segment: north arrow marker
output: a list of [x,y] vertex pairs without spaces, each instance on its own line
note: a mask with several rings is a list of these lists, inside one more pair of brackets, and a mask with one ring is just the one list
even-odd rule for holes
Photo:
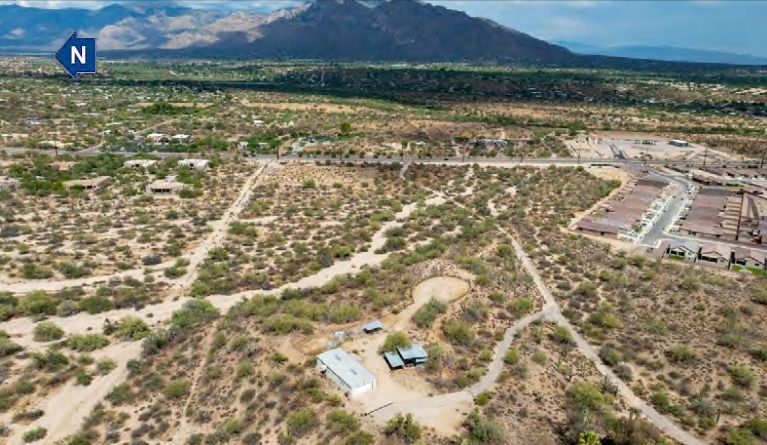
[[71,76],[75,79],[82,73],[96,73],[96,38],[78,38],[76,30],[55,54],[55,58],[68,73]]

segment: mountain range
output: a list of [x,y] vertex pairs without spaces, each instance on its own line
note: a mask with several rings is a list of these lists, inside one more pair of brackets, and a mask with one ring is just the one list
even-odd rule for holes
[[567,48],[575,53],[587,55],[597,55],[666,61],[718,64],[743,65],[767,65],[767,58],[730,52],[706,50],[665,46],[639,45],[603,47],[576,42],[562,41],[556,41],[555,43]]
[[56,50],[75,29],[84,37],[96,37],[99,51],[114,51],[118,55],[152,55],[165,56],[299,58],[337,60],[398,61],[529,61],[552,62],[572,59],[571,51],[485,19],[471,17],[461,12],[415,0],[316,0],[296,7],[267,14],[215,11],[191,8],[165,3],[114,4],[97,10],[77,9],[46,9],[8,5],[0,6],[0,52],[42,52]]
[[[267,14],[190,8],[162,1],[113,4],[96,10],[70,8],[56,9],[0,5],[0,53],[53,53],[76,29],[81,37],[96,37],[99,53],[114,57],[216,57],[313,59],[337,61],[376,61],[439,62],[446,61],[527,62],[573,66],[620,67],[631,64],[640,68],[677,67],[648,60],[632,60],[626,58],[722,63],[767,64],[767,60],[745,56],[671,48],[630,47],[603,49],[572,43],[552,44],[487,19],[472,17],[462,12],[416,0],[310,0],[305,4]],[[585,56],[581,54],[596,54],[601,56]]]

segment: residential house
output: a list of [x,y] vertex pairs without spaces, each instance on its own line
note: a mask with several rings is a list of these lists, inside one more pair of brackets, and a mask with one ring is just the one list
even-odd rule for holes
[[730,264],[731,254],[730,248],[724,245],[718,244],[704,244],[701,248],[699,255],[699,261],[700,263],[722,268],[728,268]]
[[68,189],[73,188],[81,188],[85,190],[93,190],[105,187],[112,182],[112,178],[108,176],[101,176],[96,178],[86,179],[65,181],[63,184],[64,187]]
[[124,162],[123,166],[126,168],[147,168],[157,164],[158,160],[142,159],[132,159]]
[[181,134],[177,134],[171,137],[171,139],[175,142],[180,144],[187,143],[190,139],[191,135]]
[[676,259],[680,259],[689,262],[694,262],[697,260],[700,249],[700,245],[693,241],[673,241],[668,248],[668,256]]
[[203,159],[193,159],[183,159],[178,162],[179,167],[185,167],[194,169],[199,170],[204,170],[208,168],[210,161]]
[[733,263],[732,265],[733,269],[739,269],[744,268],[752,271],[764,271],[767,267],[767,257],[763,253],[740,247],[734,250],[733,257]]
[[170,138],[167,134],[159,133],[152,133],[147,135],[146,139],[148,140],[150,144],[157,145],[165,145],[170,142]]
[[161,179],[162,180],[157,180],[147,185],[146,189],[146,193],[150,194],[159,195],[177,195],[182,190],[186,188],[186,184],[181,183],[173,180]]

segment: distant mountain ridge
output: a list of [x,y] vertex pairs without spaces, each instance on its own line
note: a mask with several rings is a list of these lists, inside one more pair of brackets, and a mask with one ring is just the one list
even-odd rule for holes
[[612,68],[633,68],[645,70],[709,69],[704,65],[693,67],[686,63],[767,65],[767,59],[744,55],[666,47],[627,47],[606,49],[569,42],[552,44],[484,18],[472,17],[462,12],[416,0],[308,0],[299,6],[266,14],[197,9],[162,1],[110,5],[96,10],[70,8],[54,9],[0,5],[0,53],[53,53],[75,29],[86,37],[96,37],[100,54],[111,57],[162,57],[315,59],[333,61],[360,61],[538,63],[572,67]]
[[589,55],[596,55],[665,61],[741,65],[767,65],[767,58],[737,53],[665,46],[640,45],[611,47],[605,48],[597,46],[575,42],[559,41],[554,43],[567,48],[575,53]]
[[198,56],[314,58],[333,60],[462,61],[533,61],[554,62],[572,59],[570,51],[485,19],[470,17],[464,13],[414,0],[315,0],[301,6],[264,15],[245,12],[223,13],[219,11],[193,9],[166,3],[139,4],[139,6],[111,5],[98,10],[29,8],[16,6],[0,6],[0,50],[54,50],[75,29],[84,35],[97,37],[99,51],[117,50],[126,55],[133,54]]

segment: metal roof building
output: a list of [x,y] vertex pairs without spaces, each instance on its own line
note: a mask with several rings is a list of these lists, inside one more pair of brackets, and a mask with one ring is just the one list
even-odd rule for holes
[[404,363],[408,365],[416,365],[425,363],[428,359],[428,354],[421,345],[413,345],[408,348],[398,348],[398,353]]
[[352,396],[372,389],[376,387],[376,378],[365,368],[347,352],[340,348],[336,348],[323,352],[317,356],[317,360],[318,368],[323,372],[340,387],[348,395]]
[[378,320],[375,320],[363,326],[362,329],[365,333],[371,333],[376,332],[383,329],[384,327],[382,323]]
[[398,353],[392,352],[385,352],[384,357],[387,363],[392,370],[403,368],[405,365],[404,361],[401,358]]

